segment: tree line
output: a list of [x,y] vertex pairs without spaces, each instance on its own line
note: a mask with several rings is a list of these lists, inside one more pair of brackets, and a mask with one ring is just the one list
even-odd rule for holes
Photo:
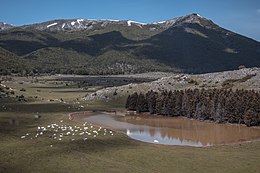
[[255,126],[260,125],[260,93],[253,90],[239,90],[209,89],[208,90],[204,89],[189,89],[185,90],[165,91],[158,93],[159,92],[150,91],[144,94],[142,93],[135,93],[128,96],[126,103],[126,109],[139,112],[150,112],[150,114],[157,114],[167,116],[182,116],[202,120],[209,120],[221,123],[232,123],[245,124],[248,126]]

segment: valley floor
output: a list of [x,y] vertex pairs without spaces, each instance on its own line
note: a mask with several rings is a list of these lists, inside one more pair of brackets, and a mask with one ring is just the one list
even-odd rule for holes
[[71,112],[97,109],[104,110],[114,109],[115,107],[119,110],[123,109],[124,97],[115,102],[97,101],[86,101],[80,98],[85,96],[88,91],[93,92],[101,86],[88,86],[84,88],[75,82],[59,80],[51,77],[42,77],[37,79],[14,77],[12,80],[6,81],[2,84],[14,90],[16,96],[24,95],[26,101],[18,101],[18,98],[1,98],[0,104],[0,172],[99,172],[171,172],[195,172],[204,173],[247,172],[259,172],[260,168],[260,141],[241,144],[222,146],[197,148],[191,147],[169,146],[149,144],[132,140],[122,133],[114,132],[114,136],[98,136],[85,141],[78,137],[72,142],[68,137],[61,141],[51,139],[48,135],[31,139],[30,138],[20,139],[25,133],[35,134],[38,126],[46,126],[52,123],[59,124],[63,119],[63,124],[70,126],[82,126],[82,124],[76,122],[70,121],[67,115]]

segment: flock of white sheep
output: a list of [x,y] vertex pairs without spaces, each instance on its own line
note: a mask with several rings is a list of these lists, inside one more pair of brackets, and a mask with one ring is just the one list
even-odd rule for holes
[[[64,124],[62,119],[59,124],[53,123],[54,124],[49,124],[46,126],[38,126],[35,134],[31,134],[27,133],[25,135],[21,136],[21,139],[25,139],[27,138],[33,140],[31,139],[36,139],[41,137],[45,135],[48,135],[49,139],[55,140],[57,141],[61,141],[65,138],[69,139],[69,140],[73,141],[77,139],[80,139],[85,141],[91,138],[95,138],[100,135],[106,136],[107,135],[114,136],[113,131],[107,129],[102,127],[96,128],[90,123],[85,122],[82,126],[76,126],[78,125],[73,126]],[[50,145],[51,148],[54,145]]]

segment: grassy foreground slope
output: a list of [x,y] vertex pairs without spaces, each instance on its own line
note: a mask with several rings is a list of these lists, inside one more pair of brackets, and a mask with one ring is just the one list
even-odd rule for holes
[[[80,98],[84,96],[85,92],[73,85],[65,86],[66,81],[53,81],[43,76],[37,83],[33,80],[24,78],[16,78],[12,81],[6,82],[4,84],[15,89],[15,95],[23,94],[28,98],[29,102],[16,102],[15,98],[7,100],[0,100],[0,172],[105,172],[172,172],[197,172],[201,173],[236,172],[258,172],[260,169],[260,142],[256,142],[241,144],[224,146],[200,148],[173,146],[154,145],[135,141],[120,133],[115,132],[113,136],[100,136],[84,141],[77,136],[75,142],[68,139],[60,141],[53,141],[47,135],[36,139],[21,139],[20,137],[26,133],[35,134],[37,126],[45,126],[51,123],[55,123],[59,124],[60,120],[64,120],[63,124],[81,126],[81,123],[74,122],[69,120],[66,115],[70,112],[89,109],[108,109],[114,107],[113,103],[109,103],[77,101],[76,98]],[[9,125],[9,119],[15,119],[20,125]],[[42,118],[35,120],[36,111]],[[63,98],[64,102],[55,101],[59,98]],[[27,91],[19,91],[22,87]],[[81,104],[85,108],[80,108]],[[118,105],[119,108],[123,105]]]

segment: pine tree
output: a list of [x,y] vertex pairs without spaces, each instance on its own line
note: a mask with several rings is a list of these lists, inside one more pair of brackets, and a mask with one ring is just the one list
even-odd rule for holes
[[135,93],[131,95],[130,95],[129,99],[127,103],[129,111],[130,110],[136,110],[137,107],[138,95],[139,94]]
[[148,105],[147,100],[144,95],[145,94],[140,93],[137,98],[136,109],[137,112],[147,112],[148,110]]
[[150,113],[151,114],[155,114],[156,112],[156,98],[158,97],[158,93],[151,91],[149,91],[146,95],[147,102],[148,106],[148,110]]

